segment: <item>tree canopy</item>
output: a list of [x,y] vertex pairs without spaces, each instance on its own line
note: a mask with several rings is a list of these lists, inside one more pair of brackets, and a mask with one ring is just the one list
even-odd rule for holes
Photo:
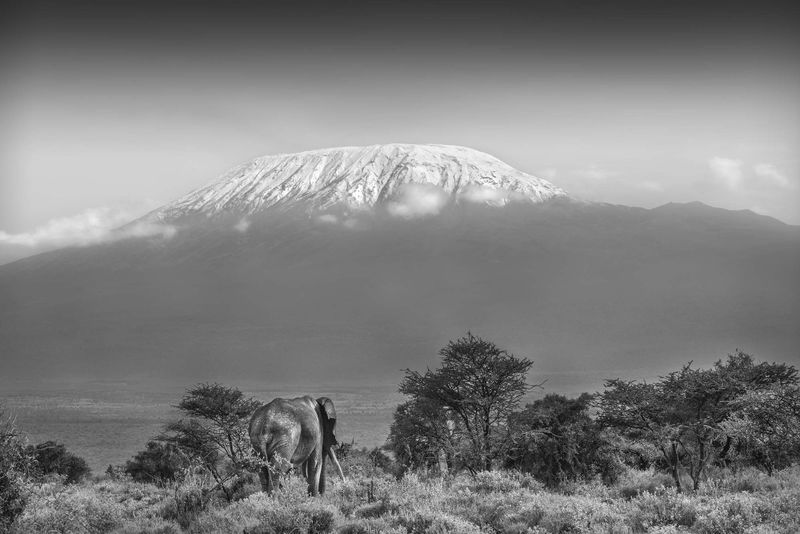
[[165,431],[160,440],[175,446],[192,461],[198,464],[208,471],[228,498],[232,498],[232,490],[225,484],[233,479],[235,485],[252,460],[252,455],[247,428],[250,416],[261,403],[246,396],[240,390],[216,384],[200,384],[188,390],[177,407],[186,417],[166,425]]
[[709,369],[695,369],[691,362],[652,383],[634,382],[615,379],[606,381],[605,390],[598,397],[599,421],[602,425],[618,429],[632,439],[647,441],[658,447],[670,468],[677,487],[681,489],[680,471],[686,470],[696,490],[708,466],[711,461],[726,462],[737,437],[725,423],[740,409],[742,400],[748,392],[761,391],[774,387],[784,387],[796,384],[798,380],[796,368],[783,363],[755,363],[752,356],[737,350],[725,360],[719,360]]
[[411,397],[411,401],[403,405],[395,414],[395,442],[398,442],[398,431],[402,428],[412,430],[407,436],[451,450],[445,451],[456,457],[459,463],[470,470],[482,470],[491,468],[493,461],[501,460],[503,452],[509,443],[507,418],[518,406],[520,400],[532,386],[527,383],[527,375],[533,363],[530,359],[518,357],[471,333],[449,343],[438,352],[442,359],[440,368],[422,373],[408,369],[398,391]]

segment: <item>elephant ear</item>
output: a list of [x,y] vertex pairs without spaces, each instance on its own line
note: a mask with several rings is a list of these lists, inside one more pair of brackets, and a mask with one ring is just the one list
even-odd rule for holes
[[336,420],[336,414],[333,402],[329,398],[325,397],[319,397],[317,401],[321,409],[325,415],[329,420]]

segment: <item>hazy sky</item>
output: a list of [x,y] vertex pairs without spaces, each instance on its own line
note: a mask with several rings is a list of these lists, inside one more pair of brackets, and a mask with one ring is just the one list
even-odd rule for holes
[[743,6],[732,3],[640,2],[627,4],[594,2],[532,3],[522,11],[491,2],[482,7],[460,2],[430,6],[405,2],[360,4],[152,3],[115,1],[103,3],[28,2],[5,10],[0,34],[0,246],[35,247],[54,237],[111,226],[207,183],[231,167],[255,156],[333,146],[396,142],[458,144],[486,151],[522,170],[544,177],[580,198],[649,207],[672,201],[699,200],[719,207],[753,210],[800,225],[800,71],[797,9],[762,1]]

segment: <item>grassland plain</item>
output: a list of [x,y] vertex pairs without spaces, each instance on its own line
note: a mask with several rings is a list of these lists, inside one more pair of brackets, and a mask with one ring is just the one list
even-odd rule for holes
[[30,532],[146,534],[195,533],[349,533],[466,533],[667,533],[738,534],[795,533],[800,531],[800,465],[767,475],[749,468],[738,472],[714,471],[696,494],[678,494],[667,477],[650,471],[629,471],[614,485],[606,486],[594,480],[568,484],[556,490],[547,490],[533,478],[514,472],[497,471],[443,478],[411,473],[399,480],[385,474],[363,471],[363,465],[346,463],[347,482],[335,481],[323,497],[307,497],[305,482],[296,477],[289,478],[283,488],[270,497],[260,492],[252,482],[234,503],[204,499],[200,489],[203,482],[189,477],[180,484],[166,487],[109,479],[67,486],[56,481],[29,486],[29,504],[12,528],[13,534]]

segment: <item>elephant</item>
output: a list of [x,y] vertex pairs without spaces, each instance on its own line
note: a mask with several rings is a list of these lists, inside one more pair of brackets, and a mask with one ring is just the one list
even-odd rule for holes
[[310,395],[291,399],[277,398],[256,410],[252,415],[249,426],[249,434],[251,443],[257,455],[269,464],[259,469],[259,476],[263,491],[269,494],[280,485],[280,478],[288,472],[292,466],[299,466],[308,483],[308,490],[311,495],[323,494],[325,490],[325,472],[326,460],[329,456],[336,467],[341,478],[346,480],[333,448],[338,442],[335,434],[336,414],[333,402],[327,396],[315,400]]

